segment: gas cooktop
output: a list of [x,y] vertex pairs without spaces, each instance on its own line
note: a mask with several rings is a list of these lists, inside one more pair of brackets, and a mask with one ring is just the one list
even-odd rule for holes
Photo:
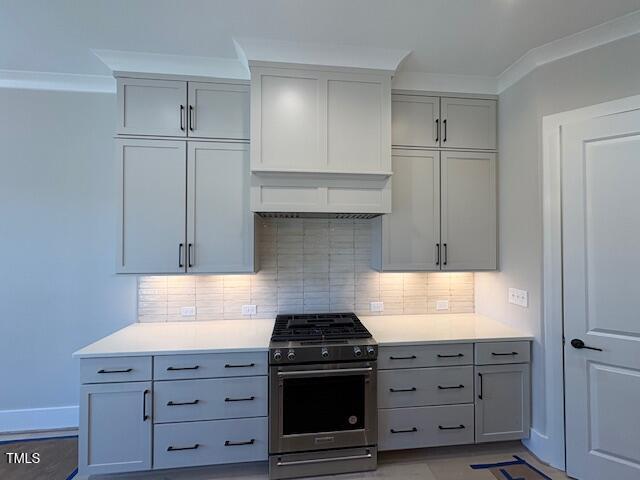
[[325,340],[369,338],[372,336],[354,313],[320,313],[318,314],[305,314],[277,315],[271,341],[302,341]]

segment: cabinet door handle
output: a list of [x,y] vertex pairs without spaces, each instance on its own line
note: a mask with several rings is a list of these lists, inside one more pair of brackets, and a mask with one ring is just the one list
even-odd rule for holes
[[167,451],[175,451],[190,450],[194,450],[198,448],[199,448],[200,445],[196,443],[192,446],[186,447],[177,447],[169,446],[167,449]]
[[453,358],[464,357],[464,354],[460,353],[456,354],[448,355],[437,354],[437,357],[440,358]]
[[440,265],[440,244],[438,243],[436,243],[436,260],[435,265]]
[[184,105],[181,104],[180,107],[180,128],[183,132],[185,129],[185,125],[184,127],[185,119],[185,109]]
[[174,371],[191,370],[195,370],[199,369],[200,366],[198,365],[193,365],[195,366],[187,367],[175,367],[171,366],[167,367],[166,371]]
[[147,420],[149,417],[146,413],[146,401],[147,395],[149,392],[148,388],[143,391],[143,414],[142,416],[143,422]]
[[513,356],[518,355],[518,352],[499,353],[498,353],[492,352],[491,355],[494,356]]
[[166,406],[173,406],[192,405],[196,405],[200,402],[198,401],[200,400],[196,399],[195,400],[187,402],[175,402],[171,401],[167,402]]
[[184,266],[182,259],[182,254],[184,245],[183,243],[179,243],[178,254],[178,266],[179,268],[183,268]]
[[389,391],[393,393],[406,392],[413,392],[417,391],[417,388],[415,387],[410,387],[412,388],[400,389],[389,388]]
[[436,119],[435,122],[435,132],[436,130],[435,138],[435,142],[438,142],[439,140],[439,127],[440,129],[439,123],[439,119]]
[[251,363],[249,364],[225,364],[224,368],[247,368],[254,367],[255,365],[255,363]]
[[227,446],[237,446],[252,445],[255,443],[255,439],[251,439],[247,441],[239,442],[225,441],[224,445]]
[[415,427],[413,427],[410,429],[400,430],[390,429],[390,432],[393,434],[406,433],[413,433],[418,431],[419,430]]
[[194,131],[194,116],[193,118],[194,109],[192,105],[189,105],[189,129],[190,131]]
[[444,255],[443,265],[447,266],[448,256],[448,250],[447,243],[443,243]]
[[134,368],[128,368],[126,369],[118,369],[110,370],[102,369],[97,372],[99,374],[121,373],[128,373],[134,370],[132,369]]
[[253,396],[249,396],[251,397],[241,398],[228,398],[230,397],[225,398],[225,402],[235,402],[248,401],[252,401],[256,398]]
[[390,356],[389,359],[392,360],[412,360],[418,358],[414,355],[409,356],[399,357]]
[[464,388],[464,385],[460,384],[461,385],[453,386],[443,386],[439,385],[436,387],[440,390],[456,389],[460,389]]
[[443,135],[443,140],[441,141],[446,142],[447,140],[447,121],[445,118],[443,121],[444,132]]
[[440,425],[437,427],[441,430],[456,430],[463,429],[467,428],[463,425],[461,423],[459,426],[449,427],[445,427]]
[[482,373],[478,373],[479,379],[480,380],[479,384],[479,388],[478,399],[483,399],[483,375]]
[[192,243],[188,243],[187,258],[187,263],[189,268],[193,267],[193,263],[192,260],[193,256],[192,253],[193,245]]

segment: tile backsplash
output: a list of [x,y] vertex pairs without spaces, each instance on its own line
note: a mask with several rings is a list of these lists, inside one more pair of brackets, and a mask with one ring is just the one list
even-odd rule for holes
[[[138,280],[138,318],[140,322],[184,321],[247,318],[241,314],[241,305],[257,305],[257,314],[252,318],[272,318],[278,313],[296,312],[354,311],[361,315],[437,313],[466,313],[474,311],[474,273],[378,273],[370,268],[371,248],[371,223],[365,220],[285,219],[262,220],[256,237],[260,271],[252,275],[141,276]],[[370,312],[370,302],[384,302],[384,311],[379,313]],[[181,316],[181,308],[195,306],[196,316]],[[449,300],[449,310],[435,311],[438,300]]]

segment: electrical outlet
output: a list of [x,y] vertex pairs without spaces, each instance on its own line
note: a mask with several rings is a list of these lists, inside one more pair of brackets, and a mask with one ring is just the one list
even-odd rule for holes
[[250,315],[254,315],[257,313],[257,309],[256,305],[242,305],[241,313],[246,316]]
[[436,310],[439,311],[444,311],[449,310],[449,300],[437,300],[436,303]]
[[370,302],[370,311],[373,312],[383,312],[384,310],[384,303],[382,302]]
[[508,299],[509,303],[517,305],[526,308],[528,307],[528,292],[524,290],[521,290],[513,288],[508,288]]
[[186,307],[181,307],[181,316],[186,317],[191,317],[196,315],[196,307],[194,306],[190,306]]

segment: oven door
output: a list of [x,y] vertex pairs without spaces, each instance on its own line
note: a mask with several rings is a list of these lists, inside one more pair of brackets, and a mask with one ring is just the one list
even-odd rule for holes
[[271,366],[270,371],[270,453],[278,453],[319,450],[357,446],[377,445],[377,373],[376,362],[355,362],[351,363],[319,364],[284,366]]

